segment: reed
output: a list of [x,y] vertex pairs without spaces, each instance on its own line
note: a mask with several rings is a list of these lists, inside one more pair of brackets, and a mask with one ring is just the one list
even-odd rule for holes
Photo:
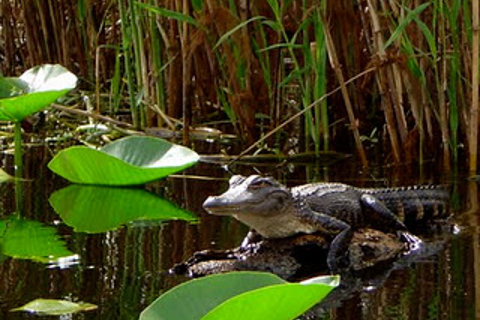
[[[376,130],[386,137],[388,159],[396,163],[431,159],[440,154],[445,168],[461,164],[462,144],[466,145],[470,170],[477,171],[478,101],[478,1],[455,0],[422,2],[417,0],[389,1],[384,0],[350,1],[312,1],[270,0],[250,2],[248,7],[242,1],[86,0],[62,2],[32,0],[22,1],[1,1],[0,72],[7,75],[16,75],[28,67],[47,62],[60,62],[83,78],[82,90],[96,91],[98,111],[116,114],[129,110],[134,127],[165,126],[180,122],[186,138],[189,128],[206,123],[223,123],[221,129],[235,132],[250,144],[264,137],[299,111],[304,110],[301,120],[291,121],[287,130],[295,136],[276,131],[276,136],[261,141],[257,148],[281,153],[292,140],[302,141],[293,150],[327,151],[333,148],[348,151],[338,143],[349,136],[363,164],[367,165],[368,154],[362,144],[362,137]],[[344,84],[345,80],[372,68],[377,70],[361,83]],[[330,96],[311,108],[306,108],[337,86],[343,87],[339,93]]]
[[478,132],[478,127],[479,89],[479,75],[480,33],[479,4],[478,0],[472,0],[472,28],[473,32],[472,41],[472,73],[471,77],[472,81],[472,99],[470,112],[469,133],[469,168],[470,172],[477,172]]

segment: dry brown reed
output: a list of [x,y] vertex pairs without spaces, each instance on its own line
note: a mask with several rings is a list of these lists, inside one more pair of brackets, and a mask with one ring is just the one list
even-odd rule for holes
[[[468,155],[470,171],[476,171],[478,131],[478,76],[479,38],[478,1],[472,0],[470,8],[461,0],[423,2],[418,0],[396,2],[383,0],[333,1],[235,1],[93,0],[65,1],[5,0],[0,3],[0,71],[6,75],[17,75],[29,67],[43,63],[61,63],[82,78],[82,89],[96,93],[98,113],[114,113],[130,110],[135,127],[172,126],[172,119],[181,120],[185,138],[184,143],[188,144],[189,128],[196,125],[217,125],[227,131],[234,130],[246,142],[252,143],[333,88],[342,87],[341,93],[330,95],[320,110],[304,112],[306,121],[296,124],[308,128],[297,130],[305,144],[297,144],[295,152],[314,144],[341,151],[351,151],[353,143],[363,164],[368,165],[364,142],[375,130],[385,137],[391,162],[422,161],[440,155],[446,170],[463,155]],[[260,147],[278,152],[283,152],[290,136],[278,134],[262,141]],[[377,70],[361,83],[344,84],[345,80],[372,68]],[[327,51],[330,66],[324,66],[324,80],[318,70],[322,49]],[[315,30],[324,25],[325,42],[321,43]],[[321,15],[328,24],[314,19]],[[324,82],[325,89],[315,85]]]
[[476,0],[472,0],[472,28],[473,32],[472,55],[472,96],[469,127],[469,168],[470,172],[477,172],[477,159],[478,125],[479,91],[479,67],[480,41],[479,2]]

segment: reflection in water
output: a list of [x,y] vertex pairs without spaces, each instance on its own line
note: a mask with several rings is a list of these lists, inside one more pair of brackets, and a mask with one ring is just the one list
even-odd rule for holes
[[0,221],[0,250],[1,254],[7,256],[18,259],[28,259],[39,262],[51,264],[58,264],[60,260],[69,261],[74,261],[78,260],[78,255],[74,255],[71,251],[67,250],[65,242],[59,238],[55,228],[44,225],[37,221],[24,219],[17,214],[13,214],[1,220]]
[[[239,244],[247,231],[245,227],[232,219],[207,215],[200,206],[208,195],[218,194],[227,188],[226,180],[199,180],[172,178],[147,186],[148,190],[198,215],[201,223],[193,225],[183,221],[172,221],[161,225],[139,224],[97,234],[78,233],[62,222],[48,202],[51,193],[66,185],[45,169],[43,156],[26,160],[25,176],[33,180],[25,183],[23,218],[38,221],[47,226],[56,228],[67,244],[68,250],[80,256],[79,264],[64,268],[50,268],[42,263],[4,257],[0,261],[0,319],[23,319],[28,315],[12,314],[7,311],[37,298],[64,299],[89,302],[99,306],[98,310],[73,316],[72,319],[137,319],[139,312],[149,304],[162,292],[186,280],[182,277],[169,275],[168,270],[176,263],[183,261],[199,250],[232,248]],[[476,182],[465,183],[461,181],[454,188],[460,206],[457,211],[463,213],[459,222],[463,229],[458,236],[441,232],[433,232],[423,236],[431,243],[444,242],[440,251],[404,268],[393,270],[383,282],[360,283],[331,304],[328,309],[314,312],[318,319],[477,319],[480,284],[478,229],[478,192]],[[290,185],[296,185],[313,179],[345,182],[359,186],[394,186],[410,184],[440,183],[432,173],[409,172],[404,168],[392,172],[374,169],[364,177],[359,177],[357,168],[344,164],[331,167],[328,171],[313,167],[287,167],[283,168],[263,167],[263,171]],[[13,185],[1,184],[0,189],[0,212],[4,217],[15,211]],[[225,172],[217,167],[200,164],[187,173],[225,178]],[[250,175],[252,168],[239,166],[233,169],[236,173]]]
[[184,220],[192,222],[196,221],[195,215],[176,206],[172,203],[142,189],[117,188],[113,187],[82,185],[76,185],[74,184],[53,193],[49,199],[51,205],[62,219],[64,223],[73,228],[75,232],[96,233],[100,233],[114,230],[124,224],[136,222],[138,226],[140,222],[147,223],[152,225],[157,224],[170,220]]

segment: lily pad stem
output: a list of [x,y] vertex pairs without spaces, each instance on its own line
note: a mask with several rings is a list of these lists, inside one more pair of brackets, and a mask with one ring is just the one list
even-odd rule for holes
[[23,158],[22,137],[21,122],[17,120],[14,125],[14,153],[15,175],[16,179],[15,188],[15,193],[16,211],[20,213],[22,211],[23,203],[23,191],[22,193],[23,185],[22,179],[23,173]]
[[15,173],[15,177],[20,178],[21,178],[23,169],[23,164],[22,155],[23,157],[22,141],[21,122],[16,120],[14,128],[14,142],[15,146],[14,155]]

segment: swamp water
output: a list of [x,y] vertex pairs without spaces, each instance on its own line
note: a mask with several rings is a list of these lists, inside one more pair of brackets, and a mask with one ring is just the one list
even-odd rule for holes
[[[195,252],[204,249],[226,249],[238,246],[248,229],[233,219],[206,215],[201,205],[207,196],[221,193],[227,188],[229,175],[218,165],[199,163],[184,174],[214,178],[204,180],[178,176],[148,185],[143,189],[133,189],[134,194],[140,192],[142,196],[129,199],[129,195],[115,193],[112,197],[96,191],[86,193],[94,196],[88,204],[83,203],[79,194],[85,191],[76,192],[62,179],[57,177],[46,168],[48,160],[43,151],[32,149],[26,158],[24,176],[29,180],[24,182],[21,218],[15,214],[15,184],[0,184],[0,218],[5,226],[12,228],[20,218],[24,226],[23,240],[15,236],[2,240],[0,250],[0,319],[31,319],[37,316],[8,311],[38,298],[91,302],[99,307],[95,310],[71,315],[42,317],[47,319],[138,319],[139,313],[162,293],[187,279],[183,276],[169,274],[169,268],[187,259]],[[479,195],[477,183],[462,178],[454,179],[438,177],[431,169],[436,166],[428,163],[421,174],[410,168],[378,168],[362,174],[353,161],[348,159],[326,168],[320,168],[314,164],[257,166],[264,174],[270,174],[292,186],[310,181],[339,181],[363,187],[395,186],[417,184],[446,183],[452,186],[452,204],[455,208],[459,232],[434,232],[421,237],[433,245],[432,253],[415,259],[410,263],[400,264],[375,281],[354,280],[352,285],[331,298],[326,309],[310,314],[309,318],[328,319],[480,319],[480,282]],[[144,220],[141,213],[133,217],[102,216],[112,205],[131,206],[143,198],[156,204],[157,199],[164,199],[161,206],[178,214],[193,213],[199,220],[193,223],[179,220],[160,223],[158,219]],[[67,250],[73,255],[57,264],[43,263],[31,255],[30,246],[53,248],[61,253]],[[252,166],[237,166],[232,168],[236,174],[255,174]],[[12,168],[11,157],[3,156],[3,167]],[[57,199],[60,191],[72,193],[61,201]],[[84,215],[74,216],[79,211],[69,210],[76,206],[83,208]]]

